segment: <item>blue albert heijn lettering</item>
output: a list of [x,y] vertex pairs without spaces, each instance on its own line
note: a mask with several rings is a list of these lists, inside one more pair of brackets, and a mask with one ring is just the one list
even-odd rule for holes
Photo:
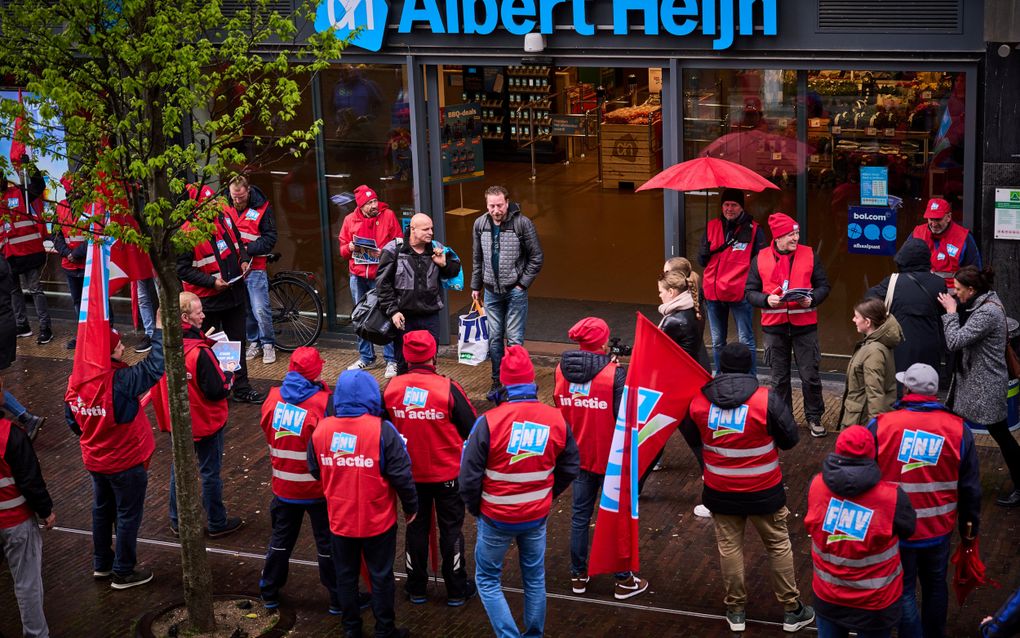
[[746,418],[749,410],[748,405],[744,404],[735,408],[727,409],[723,409],[713,405],[711,406],[708,419],[708,426],[713,432],[713,439],[732,434],[739,434],[744,432],[746,423]]
[[527,458],[544,454],[550,435],[550,430],[549,426],[528,421],[520,422],[515,421],[512,425],[509,442],[507,448],[507,453],[513,455],[509,462],[512,464]]
[[279,401],[274,409],[272,428],[276,431],[275,438],[280,438],[286,436],[300,436],[307,414],[307,410],[281,401]]
[[875,511],[848,500],[842,500],[832,497],[828,504],[822,529],[829,534],[827,543],[849,540],[856,541],[864,541],[867,535]]
[[403,405],[411,407],[424,408],[428,399],[428,390],[417,388],[409,385],[405,390],[403,401]]
[[342,432],[334,432],[331,440],[330,451],[334,454],[354,454],[357,442],[357,435]]
[[920,430],[904,430],[898,452],[897,460],[904,464],[901,468],[901,474],[921,467],[937,465],[945,442],[944,437]]
[[[552,14],[559,5],[569,6],[576,35],[590,37],[596,35],[596,26],[588,16],[589,0],[405,0],[396,31],[403,34],[410,33],[417,27],[426,27],[435,34],[489,35],[501,25],[510,35],[523,35],[534,32],[551,35],[556,25]],[[777,0],[612,0],[612,34],[628,35],[632,24],[640,24],[645,35],[660,35],[660,29],[668,35],[682,37],[699,32],[712,38],[712,49],[723,50],[732,47],[736,35],[753,36],[757,4],[761,6],[763,36],[777,36]],[[385,30],[388,6],[385,0],[324,0],[318,5],[314,26],[319,33],[335,26],[335,35],[344,40],[361,27],[351,44],[370,51],[380,51]]]

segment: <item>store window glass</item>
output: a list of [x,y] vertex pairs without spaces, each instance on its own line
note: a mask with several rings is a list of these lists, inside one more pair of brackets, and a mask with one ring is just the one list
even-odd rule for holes
[[[908,238],[916,225],[921,224],[927,199],[940,196],[951,204],[956,221],[962,221],[962,206],[964,159],[965,73],[815,70],[808,72],[806,103],[808,114],[807,144],[811,147],[807,199],[807,227],[810,244],[817,249],[833,285],[829,299],[820,308],[820,336],[823,352],[850,353],[859,337],[850,323],[853,305],[873,286],[896,269],[891,254]],[[863,216],[859,206],[884,192],[903,203],[881,221],[871,214]]]
[[339,64],[321,73],[321,98],[324,122],[326,185],[330,202],[330,235],[325,239],[333,244],[333,276],[337,313],[340,318],[348,317],[353,307],[349,281],[348,262],[339,258],[336,242],[344,217],[353,210],[353,191],[358,185],[365,184],[376,190],[382,200],[402,219],[408,220],[413,206],[413,192],[409,101],[407,91],[406,67],[401,65],[365,65]]

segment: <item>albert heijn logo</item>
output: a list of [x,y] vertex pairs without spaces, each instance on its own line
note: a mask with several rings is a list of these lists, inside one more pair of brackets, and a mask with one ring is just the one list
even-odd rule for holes
[[277,439],[287,436],[300,436],[308,413],[307,410],[287,403],[280,400],[274,409],[273,415],[272,428],[276,432],[275,437]]
[[331,453],[343,455],[355,453],[357,442],[357,435],[341,432],[334,432],[331,440],[330,449]]
[[429,392],[425,389],[417,388],[409,385],[405,390],[403,401],[403,405],[408,407],[423,408],[425,407],[428,400]]
[[351,40],[351,44],[370,51],[379,51],[382,45],[388,11],[388,6],[386,0],[324,0],[317,8],[314,26],[317,32],[322,32],[334,26],[336,27],[335,34],[338,39],[346,40],[350,35],[360,28],[358,35]]
[[544,454],[550,435],[550,426],[528,421],[520,422],[513,422],[506,453],[511,454],[510,465],[524,459]]
[[708,427],[713,433],[712,435],[713,439],[732,434],[742,434],[745,430],[746,420],[749,408],[746,404],[734,408],[724,409],[714,405],[711,406],[708,418]]
[[848,500],[842,500],[832,497],[829,502],[822,528],[828,534],[827,543],[849,540],[856,541],[865,541],[875,511]]
[[590,395],[591,387],[591,382],[583,383],[572,383],[569,384],[568,391],[572,397],[586,397]]
[[901,474],[922,467],[937,465],[945,442],[945,437],[919,430],[905,430],[902,436],[897,458],[898,461],[904,464],[901,468]]

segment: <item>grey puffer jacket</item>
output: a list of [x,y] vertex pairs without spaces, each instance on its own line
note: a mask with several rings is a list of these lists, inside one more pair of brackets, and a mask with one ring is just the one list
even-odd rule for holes
[[957,360],[950,389],[948,405],[958,414],[972,423],[987,425],[997,423],[1007,417],[1006,398],[1008,380],[1005,360],[1006,326],[1005,314],[997,294],[992,290],[973,299],[971,303],[961,305],[956,313],[943,315],[942,320],[948,350],[962,353]]
[[543,267],[544,257],[534,225],[531,220],[523,215],[517,202],[510,202],[507,216],[500,225],[499,242],[499,272],[494,275],[492,267],[492,232],[493,226],[491,216],[486,213],[477,218],[473,225],[473,255],[471,289],[480,291],[484,287],[502,295],[518,284],[527,290]]

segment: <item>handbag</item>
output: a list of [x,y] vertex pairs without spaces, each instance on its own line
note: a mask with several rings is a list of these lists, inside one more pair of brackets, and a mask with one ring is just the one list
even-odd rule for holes
[[999,306],[1003,313],[1006,339],[1005,352],[1005,361],[1009,379],[1016,379],[1020,378],[1020,358],[1010,344],[1008,324],[1006,320],[1006,314],[1004,306],[1000,303],[996,302],[991,302],[995,305]]
[[898,279],[899,273],[893,273],[890,277],[890,279],[885,297],[885,305],[887,312],[891,312],[891,306],[894,296],[896,284]]
[[397,336],[397,329],[390,318],[380,306],[377,292],[374,288],[368,292],[364,298],[352,311],[351,319],[356,333],[359,337],[376,345],[385,345],[391,343]]
[[487,360],[489,351],[489,337],[487,325],[487,320],[484,308],[474,299],[469,313],[459,317],[458,360],[461,364],[476,366]]

